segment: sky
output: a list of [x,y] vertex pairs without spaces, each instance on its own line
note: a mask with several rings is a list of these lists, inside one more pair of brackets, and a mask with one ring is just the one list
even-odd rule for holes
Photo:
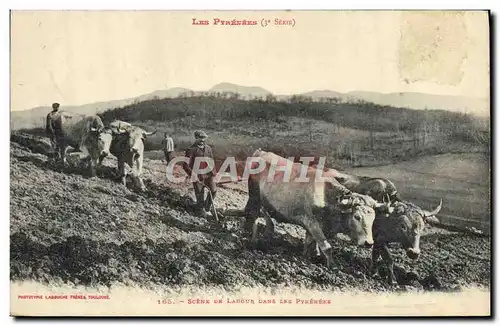
[[[487,12],[473,12],[446,15],[391,11],[354,12],[338,11],[221,12],[109,11],[13,11],[11,18],[11,110],[23,110],[58,102],[64,105],[76,105],[133,97],[161,89],[183,87],[195,90],[206,90],[223,81],[248,86],[259,86],[279,95],[326,89],[342,92],[359,90],[382,92],[416,92],[489,98],[489,28]],[[213,26],[213,18],[258,20],[258,26]],[[295,20],[295,26],[273,26],[275,18]],[[192,18],[210,20],[210,25],[192,25]],[[260,24],[262,19],[270,20],[271,24],[263,28]]]

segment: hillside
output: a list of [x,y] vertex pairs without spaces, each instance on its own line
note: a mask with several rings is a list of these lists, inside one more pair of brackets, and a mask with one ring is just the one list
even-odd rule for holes
[[[373,166],[404,161],[423,156],[448,153],[489,152],[490,136],[489,121],[462,114],[439,110],[416,110],[375,105],[368,103],[342,103],[326,101],[312,101],[307,98],[296,97],[287,102],[271,98],[246,100],[231,95],[227,97],[219,93],[194,96],[183,94],[176,98],[163,98],[157,97],[101,112],[100,115],[105,123],[117,119],[131,122],[148,130],[158,130],[157,135],[147,138],[146,145],[147,151],[160,150],[163,132],[169,132],[174,139],[178,150],[185,148],[193,141],[193,131],[203,129],[210,134],[209,144],[213,146],[217,158],[222,161],[226,156],[246,157],[259,147],[287,157],[312,156],[325,156],[329,165],[341,168],[356,166]],[[42,128],[28,132],[43,136]],[[147,154],[158,159],[161,152]]]
[[[147,94],[125,99],[93,103],[77,106],[68,106],[61,102],[61,109],[84,114],[91,114],[100,113],[109,109],[122,107],[143,101],[154,99],[161,99],[214,94],[237,94],[239,98],[249,100],[271,96],[280,101],[289,102],[295,95],[309,98],[313,101],[328,101],[332,100],[347,104],[365,101],[376,105],[416,109],[443,110],[462,113],[471,113],[484,118],[489,116],[490,107],[488,99],[483,99],[455,96],[448,96],[418,93],[392,93],[386,94],[373,92],[357,91],[346,93],[342,93],[329,90],[316,90],[294,95],[275,94],[261,87],[255,86],[245,86],[229,83],[220,83],[205,91],[199,91],[178,87],[162,90],[157,90]],[[50,110],[50,102],[48,105],[20,111],[11,111],[11,130],[17,130],[23,128],[33,128],[40,127],[43,123],[43,119]]]
[[[61,284],[95,286],[122,284],[153,289],[159,286],[178,288],[185,285],[219,287],[229,291],[240,286],[261,287],[292,286],[333,291],[345,290],[380,291],[388,292],[405,290],[452,291],[473,285],[490,288],[490,238],[429,228],[421,241],[422,254],[418,261],[409,261],[404,252],[396,246],[394,251],[399,288],[389,287],[380,279],[368,277],[367,270],[370,254],[368,250],[345,245],[341,239],[333,241],[337,271],[327,271],[322,263],[315,264],[301,256],[304,231],[293,225],[277,223],[276,234],[267,247],[263,241],[256,250],[248,247],[248,237],[241,232],[241,220],[227,217],[221,226],[192,215],[191,184],[170,184],[164,175],[164,167],[161,161],[145,159],[145,181],[148,191],[142,194],[120,185],[114,178],[116,160],[112,157],[107,158],[95,179],[84,178],[78,170],[58,171],[47,160],[49,141],[44,138],[17,133],[12,135],[10,147],[10,213],[10,274],[13,281],[32,280],[46,284]],[[246,201],[246,189],[241,184],[238,188],[220,187],[216,205],[219,210],[241,209]]]
[[473,114],[482,117],[488,117],[490,114],[490,107],[488,98],[475,98],[463,96],[448,96],[410,92],[388,93],[387,94],[374,92],[357,91],[347,93],[347,96],[355,99],[359,99],[381,105],[386,105],[396,107],[410,108],[424,110],[424,109],[447,110],[452,112],[467,113]]
[[104,112],[100,115],[107,122],[116,119],[132,122],[148,130],[156,129],[162,132],[148,139],[146,146],[149,150],[159,150],[163,131],[173,136],[180,149],[189,146],[195,129],[203,129],[210,134],[209,143],[214,147],[216,155],[221,159],[229,155],[243,157],[250,155],[254,148],[261,147],[287,157],[305,155],[326,156],[328,164],[339,167],[379,165],[402,161],[421,156],[443,153],[472,152],[489,152],[489,125],[467,115],[437,110],[423,111],[374,105],[369,103],[344,103],[312,102],[303,98],[296,98],[287,103],[271,99],[250,101],[232,97],[228,98],[214,95],[181,98],[150,100]]

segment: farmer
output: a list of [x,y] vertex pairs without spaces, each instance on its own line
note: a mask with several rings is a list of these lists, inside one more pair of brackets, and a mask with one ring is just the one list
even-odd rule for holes
[[[214,179],[215,174],[214,171],[214,166],[209,167],[207,161],[211,161],[213,164],[213,155],[211,147],[205,144],[205,142],[208,137],[204,131],[199,130],[194,132],[195,143],[185,151],[185,155],[188,159],[189,163],[185,162],[184,161],[183,168],[190,178],[193,171],[193,167],[196,157],[205,157],[206,159],[200,163],[199,169],[203,169],[210,168],[209,171],[202,174],[197,174],[197,180],[193,182],[193,186],[196,198],[196,212],[205,217],[213,216],[209,209],[212,207],[212,200],[216,195],[216,187]],[[211,194],[211,199],[208,195],[206,200],[204,197],[204,186],[208,187]]]
[[174,144],[173,139],[169,136],[167,132],[164,133],[164,138],[162,141],[163,149],[165,157],[166,162],[167,166],[172,159],[173,157],[174,148]]
[[52,111],[47,114],[46,119],[46,133],[49,138],[50,138],[52,145],[55,149],[56,146],[55,137],[55,132],[52,121],[53,122],[57,116],[59,109],[60,104],[58,103],[53,103],[52,106]]

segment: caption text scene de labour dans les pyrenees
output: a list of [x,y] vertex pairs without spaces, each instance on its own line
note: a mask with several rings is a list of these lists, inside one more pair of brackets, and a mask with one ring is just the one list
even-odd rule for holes
[[[178,301],[181,303],[194,304],[192,305],[203,304],[294,304],[332,304],[331,299],[314,299],[310,298],[306,299],[302,298],[297,298],[293,299],[289,298],[283,298],[275,299],[277,298],[257,299],[235,298],[229,298],[221,299],[223,298],[211,299],[190,298],[186,301]],[[175,300],[169,299],[164,299],[162,300],[158,300],[158,304],[174,304],[179,303]]]

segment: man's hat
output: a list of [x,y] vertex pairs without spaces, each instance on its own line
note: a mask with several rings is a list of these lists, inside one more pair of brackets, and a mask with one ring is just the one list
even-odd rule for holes
[[59,108],[60,104],[58,103],[53,103],[52,106],[53,109],[55,109]]
[[205,132],[201,130],[198,130],[194,132],[194,137],[198,139],[203,139],[208,138],[208,136]]

